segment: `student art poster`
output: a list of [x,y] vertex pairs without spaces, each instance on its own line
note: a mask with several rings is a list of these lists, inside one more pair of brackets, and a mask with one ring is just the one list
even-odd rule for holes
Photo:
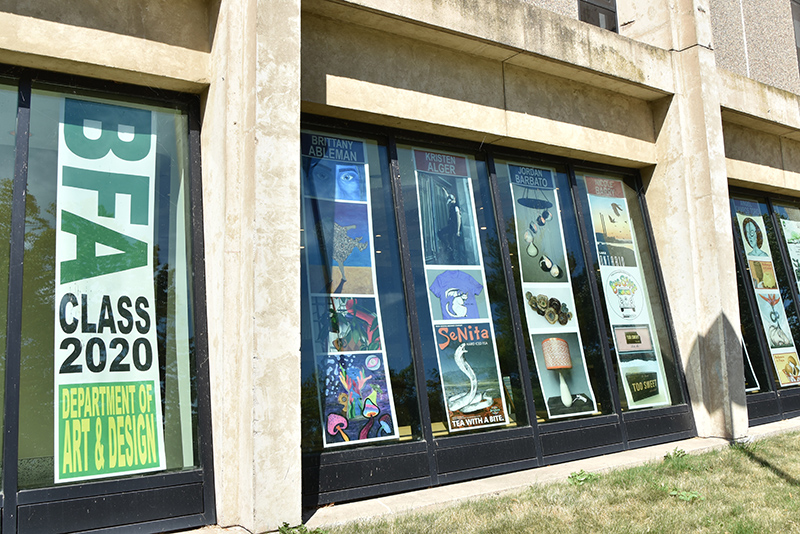
[[367,144],[362,140],[304,132],[301,136],[301,157],[304,225],[303,247],[307,270],[308,303],[311,319],[324,448],[398,438],[398,431],[383,335],[379,296],[377,292],[367,154]]
[[783,227],[783,233],[784,239],[791,263],[791,270],[794,276],[794,279],[800,292],[800,222],[786,219],[782,219],[781,223]]
[[667,405],[671,403],[657,332],[653,327],[653,318],[649,304],[648,292],[643,274],[628,204],[625,197],[623,180],[614,178],[584,176],[590,209],[594,240],[599,260],[602,285],[608,318],[614,333],[613,337],[625,398],[629,409],[636,409]]
[[[778,283],[774,275],[774,266],[765,225],[760,206],[757,202],[735,199],[733,202],[738,230],[747,262],[761,320],[779,383],[782,387],[800,385],[800,371],[797,367],[798,356],[796,346],[791,333]],[[787,241],[791,238],[792,225],[783,227]]]
[[468,160],[465,156],[413,149],[413,154],[426,283],[434,337],[437,344],[437,355],[449,431],[454,432],[508,424],[509,420],[492,321],[491,304],[488,297]]
[[539,383],[544,397],[548,418],[553,419],[591,414],[597,412],[596,399],[589,378],[574,301],[561,219],[561,211],[557,194],[555,170],[507,164],[517,231],[517,256],[520,267],[526,322],[531,339]]
[[506,424],[507,420],[503,387],[498,372],[492,327],[487,323],[471,323],[456,325],[439,325],[435,327],[437,347],[442,385],[448,417],[448,424],[451,431],[465,430]]

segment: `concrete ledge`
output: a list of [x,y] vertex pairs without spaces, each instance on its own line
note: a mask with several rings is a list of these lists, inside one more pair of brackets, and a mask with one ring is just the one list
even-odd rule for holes
[[193,92],[201,92],[209,83],[209,53],[99,30],[68,25],[8,13],[0,12],[0,62],[13,65],[57,71],[71,74],[105,79],[118,82],[152,86],[170,90]]

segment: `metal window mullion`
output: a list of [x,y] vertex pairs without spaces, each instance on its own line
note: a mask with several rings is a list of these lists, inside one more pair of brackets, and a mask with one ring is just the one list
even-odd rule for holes
[[3,479],[2,484],[4,496],[2,527],[3,532],[10,533],[16,532],[16,497],[18,478],[19,399],[23,292],[23,265],[26,207],[26,196],[29,148],[31,81],[28,76],[19,80],[17,118],[15,140],[15,165],[13,183],[11,225],[7,313],[6,360],[4,410]]

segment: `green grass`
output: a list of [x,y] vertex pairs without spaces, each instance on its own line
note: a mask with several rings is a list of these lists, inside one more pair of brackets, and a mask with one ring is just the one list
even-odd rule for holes
[[528,532],[559,533],[665,533],[688,532],[731,533],[800,532],[800,433],[791,433],[699,455],[688,455],[677,448],[662,461],[594,476],[582,471],[573,473],[563,482],[532,487],[522,492],[474,500],[433,511],[404,514],[384,519],[356,522],[324,530],[325,534],[390,533],[422,533],[429,534],[496,533],[508,534]]

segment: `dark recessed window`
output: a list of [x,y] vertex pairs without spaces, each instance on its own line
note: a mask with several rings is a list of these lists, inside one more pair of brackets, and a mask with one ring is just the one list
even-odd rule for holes
[[615,0],[579,0],[579,20],[614,32],[618,32]]

